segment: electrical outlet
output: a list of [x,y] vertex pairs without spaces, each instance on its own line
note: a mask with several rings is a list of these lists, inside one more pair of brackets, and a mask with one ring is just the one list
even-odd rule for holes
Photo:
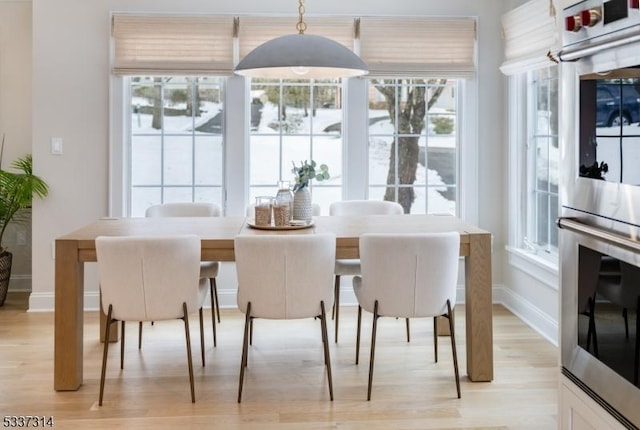
[[24,230],[18,230],[16,234],[16,241],[17,245],[22,246],[26,245],[27,239],[26,231]]

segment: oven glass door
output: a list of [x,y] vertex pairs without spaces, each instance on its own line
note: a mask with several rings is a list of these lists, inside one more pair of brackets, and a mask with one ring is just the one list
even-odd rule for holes
[[639,345],[637,314],[640,302],[640,268],[611,256],[579,244],[578,271],[578,332],[577,345],[625,379],[637,386],[639,367],[638,359]]
[[580,134],[579,175],[582,177],[632,185],[640,185],[640,115],[640,66],[587,74],[580,76]]
[[562,228],[561,232],[561,251],[562,303],[561,322],[562,366],[593,393],[596,399],[636,426],[640,428],[640,390],[639,386],[640,356],[639,322],[637,316],[640,305],[640,255],[625,248],[613,245],[592,236]]

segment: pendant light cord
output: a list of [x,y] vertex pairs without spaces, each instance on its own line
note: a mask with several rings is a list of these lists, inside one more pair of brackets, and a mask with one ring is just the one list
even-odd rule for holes
[[303,19],[303,17],[305,10],[304,4],[304,0],[299,0],[299,5],[298,9],[299,15],[299,19],[296,25],[296,29],[298,30],[299,34],[304,34],[304,32],[307,28],[307,26]]

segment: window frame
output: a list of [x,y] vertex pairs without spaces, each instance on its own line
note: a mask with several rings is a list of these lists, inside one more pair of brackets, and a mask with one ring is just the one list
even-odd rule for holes
[[[536,125],[531,123],[537,118],[532,111],[533,104],[530,76],[535,70],[528,70],[513,74],[508,77],[508,134],[509,142],[508,146],[509,184],[509,235],[507,250],[519,256],[536,262],[536,266],[542,267],[546,271],[556,272],[558,265],[558,248],[541,247],[527,239],[534,230],[531,224],[537,222],[531,219],[536,212],[531,200],[535,199],[533,187],[535,183],[535,157],[536,148],[533,139],[532,129]],[[559,104],[556,102],[555,111],[559,113]],[[556,79],[559,79],[557,66],[553,66],[556,70]]]
[[[131,217],[133,206],[133,188],[145,188],[145,186],[132,184],[133,177],[132,142],[134,136],[131,124],[132,112],[131,105],[132,96],[131,89],[134,84],[132,80],[138,76],[127,76],[120,79],[123,92],[123,115],[124,127],[127,131],[123,136],[123,143],[121,151],[123,161],[122,166],[125,180],[122,184],[123,188],[123,195],[122,210],[123,216]],[[196,180],[196,144],[197,134],[195,130],[191,132],[192,146],[193,151],[191,159],[192,167],[192,182],[187,185],[165,185],[164,172],[160,172],[161,180],[158,186],[161,194],[161,203],[168,202],[164,198],[164,188],[171,189],[180,188],[191,189],[192,201],[202,201],[195,198],[197,188],[203,188],[220,189],[221,200],[212,202],[223,208],[226,194],[225,155],[226,150],[225,115],[223,115],[220,134],[222,157],[220,168],[221,172],[221,184],[199,185]],[[189,133],[182,133],[171,130],[167,132],[164,128],[159,133],[161,150],[160,159],[165,160],[164,152],[167,142],[164,140],[174,137],[189,137]],[[218,76],[209,76],[220,80],[219,84],[212,85],[219,89],[221,103],[224,107],[226,97],[226,78]],[[156,76],[144,75],[144,77],[161,78],[163,87],[161,95],[163,107],[165,104],[165,81],[169,76]],[[170,83],[166,86],[170,89],[175,85]],[[145,133],[140,133],[135,136],[148,135]],[[205,87],[213,87],[208,83]]]
[[[249,197],[248,156],[250,117],[250,80],[240,76],[226,77],[225,106],[227,114],[225,118],[224,177],[223,214],[230,216],[244,216]],[[344,123],[348,124],[343,131],[343,174],[342,199],[366,199],[368,186],[368,163],[361,160],[368,160],[368,110],[360,108],[368,104],[367,83],[365,79],[352,78],[343,81],[343,109]],[[459,171],[458,191],[458,216],[465,222],[478,224],[479,184],[478,87],[477,77],[459,80],[458,113],[460,120],[458,154]],[[128,128],[128,109],[125,104],[128,99],[128,89],[124,77],[111,74],[110,79],[110,114],[108,201],[108,217],[127,217],[127,187],[130,180],[129,163],[125,142],[130,132]]]
[[[278,181],[289,181],[293,187],[294,174],[290,173],[292,161],[299,165],[302,160],[283,160],[283,147],[287,145],[284,141],[294,138],[304,139],[308,145],[310,154],[307,160],[313,159],[319,163],[328,164],[330,176],[340,175],[341,179],[338,184],[329,184],[317,181],[311,181],[309,186],[312,196],[315,189],[338,189],[340,196],[344,196],[344,136],[345,120],[343,96],[344,92],[344,79],[337,82],[317,81],[313,79],[307,80],[270,79],[265,82],[255,82],[251,79],[247,79],[251,94],[255,91],[254,86],[274,87],[278,89],[278,108],[283,105],[283,99],[285,99],[285,88],[303,88],[309,91],[309,109],[313,110],[317,88],[336,88],[336,101],[341,98],[340,119],[341,125],[340,138],[340,164],[343,168],[338,172],[331,160],[321,159],[314,155],[314,148],[318,145],[316,141],[326,136],[314,129],[314,121],[317,121],[311,113],[309,120],[311,127],[307,132],[295,133],[287,133],[280,130],[270,133],[253,132],[250,122],[248,126],[249,146],[247,173],[249,180],[247,191],[250,199],[265,194],[257,191],[262,189],[269,190],[274,196],[277,189],[277,183],[263,184],[255,184],[251,182],[251,139],[262,136],[278,139]],[[252,100],[250,96],[246,102],[251,110]],[[323,213],[328,213],[328,203],[323,206]]]
[[[394,201],[398,202],[398,193],[400,188],[406,188],[410,187],[422,190],[425,194],[425,206],[414,210],[415,200],[412,205],[412,213],[443,214],[447,212],[429,212],[430,205],[428,195],[429,189],[443,187],[454,190],[455,196],[455,213],[450,215],[460,216],[460,192],[459,188],[460,178],[460,144],[461,140],[459,126],[462,122],[460,116],[460,104],[459,99],[461,91],[461,83],[465,80],[458,78],[437,78],[429,77],[421,78],[391,77],[389,85],[393,86],[396,92],[406,86],[412,87],[425,86],[425,96],[429,89],[442,86],[453,89],[455,93],[455,111],[453,115],[456,123],[453,135],[455,142],[455,176],[454,183],[441,185],[430,183],[427,176],[424,183],[404,184],[399,184],[397,180],[398,162],[398,147],[395,145],[395,170],[396,184],[372,183],[368,178],[367,189],[367,199],[372,189],[383,189],[392,188],[394,192]],[[432,136],[429,132],[429,117],[440,115],[436,113],[431,113],[425,106],[425,126],[419,135],[397,133],[396,127],[391,134],[377,133],[369,133],[370,127],[367,128],[368,132],[367,148],[369,149],[371,136],[395,140],[401,137],[415,136],[425,140],[425,165],[429,156],[426,150],[428,142]],[[437,80],[444,79],[455,81],[454,85],[436,83],[432,84],[427,83],[431,79]],[[367,79],[368,85],[368,94],[375,90],[376,85],[372,79]],[[396,109],[396,117],[393,122],[398,123],[398,109]],[[415,84],[414,80],[424,80],[422,84]],[[370,108],[367,108],[367,118],[369,119]],[[396,104],[403,102],[397,98],[396,98]],[[403,83],[398,81],[413,81],[410,83]],[[370,99],[368,97],[367,106],[369,106]],[[366,172],[370,172],[369,165]],[[367,164],[371,160],[367,158]]]

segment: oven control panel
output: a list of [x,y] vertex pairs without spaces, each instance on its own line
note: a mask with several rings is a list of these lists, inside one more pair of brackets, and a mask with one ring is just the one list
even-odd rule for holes
[[616,32],[640,25],[640,0],[584,0],[567,7],[563,12],[563,46],[569,46],[578,43],[605,37]]

